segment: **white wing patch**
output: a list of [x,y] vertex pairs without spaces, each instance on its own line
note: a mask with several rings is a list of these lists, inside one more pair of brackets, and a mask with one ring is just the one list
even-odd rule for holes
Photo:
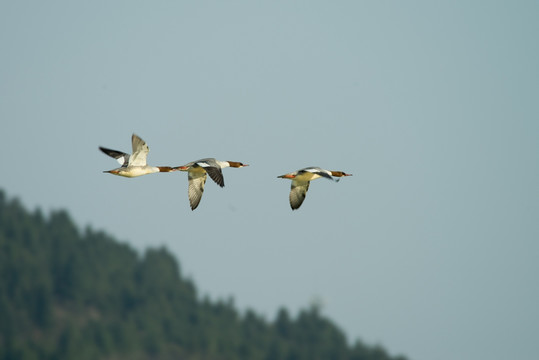
[[116,159],[120,165],[122,165],[126,164],[128,160],[128,156],[126,155],[122,156],[121,156],[117,158]]
[[201,167],[210,167],[212,166],[208,163],[204,161],[200,161],[200,162],[195,163]]

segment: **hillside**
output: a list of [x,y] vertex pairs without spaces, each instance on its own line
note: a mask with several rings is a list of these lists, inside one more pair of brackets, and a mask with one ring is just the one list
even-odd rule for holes
[[301,311],[293,318],[286,309],[281,309],[273,321],[269,321],[252,311],[240,312],[235,308],[232,301],[213,301],[199,296],[193,283],[182,276],[178,262],[165,248],[149,249],[141,256],[133,249],[100,231],[78,229],[65,211],[56,211],[46,216],[39,210],[30,213],[15,199],[8,199],[4,192],[0,191],[0,359],[111,359],[150,359],[229,360],[236,359],[263,360],[283,359],[294,360],[338,359],[361,360],[405,360],[405,357],[392,357],[380,346],[368,346],[358,340],[351,347],[341,330],[330,320],[321,314],[316,306]]

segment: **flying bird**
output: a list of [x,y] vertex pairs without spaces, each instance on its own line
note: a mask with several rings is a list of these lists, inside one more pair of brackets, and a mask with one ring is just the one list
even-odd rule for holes
[[169,172],[176,171],[175,168],[168,166],[151,166],[147,165],[147,156],[149,152],[149,148],[145,141],[135,134],[132,134],[132,154],[128,154],[123,152],[102,147],[98,148],[107,155],[116,159],[121,165],[121,167],[103,172],[130,178],[160,172]]
[[331,171],[323,169],[319,167],[308,167],[294,172],[279,176],[278,178],[292,179],[291,190],[289,195],[289,199],[292,210],[296,210],[300,207],[304,200],[310,184],[310,181],[321,177],[338,182],[341,179],[334,179],[334,177],[352,176],[342,171]]
[[222,173],[222,169],[228,167],[241,168],[249,165],[240,162],[230,161],[221,161],[214,158],[207,158],[195,161],[194,161],[182,166],[174,167],[173,170],[188,171],[188,193],[191,209],[194,210],[198,207],[203,193],[207,175],[209,175],[211,179],[221,187],[224,187],[224,179]]

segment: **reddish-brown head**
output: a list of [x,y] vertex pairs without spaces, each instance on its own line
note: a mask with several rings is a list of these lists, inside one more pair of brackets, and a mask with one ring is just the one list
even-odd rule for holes
[[336,177],[352,176],[352,174],[348,174],[342,171],[331,171],[332,175]]
[[230,167],[239,168],[249,166],[248,164],[244,164],[240,162],[228,161]]

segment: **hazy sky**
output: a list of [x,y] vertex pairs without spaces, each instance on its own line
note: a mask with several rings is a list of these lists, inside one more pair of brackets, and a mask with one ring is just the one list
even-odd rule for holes
[[[195,281],[200,293],[216,299],[232,296],[240,309],[251,307],[271,320],[281,305],[295,312],[317,298],[324,300],[323,312],[335,321],[350,337],[385,346],[392,354],[403,354],[414,360],[533,359],[539,354],[539,2],[535,1],[354,1],[0,1],[0,77],[1,187],[31,209],[67,209],[79,225],[101,229],[139,249],[164,245],[179,257],[182,273]],[[98,151],[98,145],[130,152],[133,131],[150,144],[149,164],[179,165],[205,157],[246,162],[251,167],[224,170],[226,187],[222,189],[209,180],[198,210],[189,210],[186,173],[156,174],[130,180],[102,173],[118,164]],[[287,200],[291,182],[276,176],[311,165],[354,174],[336,184],[322,179],[313,182],[303,206],[293,213]]]

